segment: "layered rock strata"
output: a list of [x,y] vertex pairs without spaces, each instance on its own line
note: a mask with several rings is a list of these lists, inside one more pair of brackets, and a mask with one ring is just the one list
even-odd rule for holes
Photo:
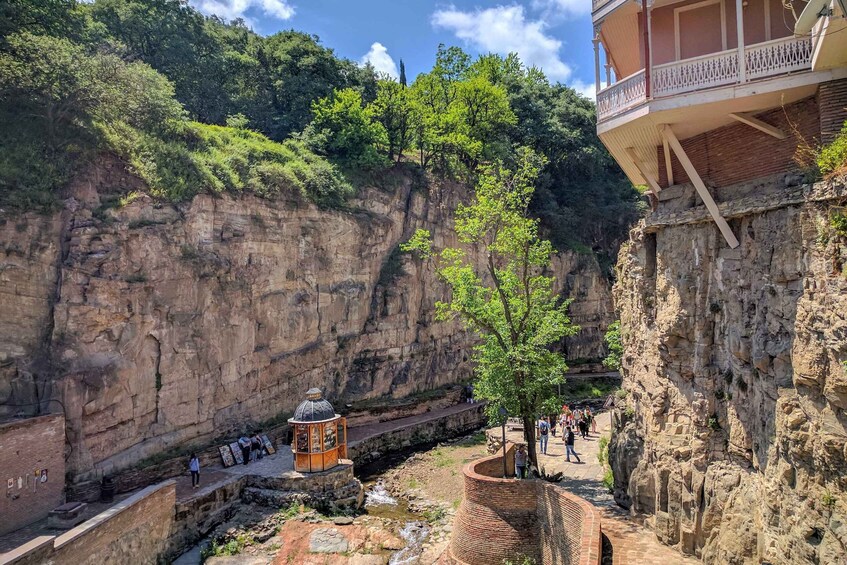
[[633,230],[630,241],[620,252],[614,297],[621,316],[624,343],[623,382],[628,395],[620,404],[610,451],[618,502],[648,517],[661,541],[713,563],[844,563],[847,555],[847,285],[847,234],[832,227],[847,193],[844,181],[804,185],[794,175],[719,190],[720,207],[741,244],[730,250],[703,206],[675,205],[695,198],[690,187],[669,189],[659,209]]
[[[383,396],[401,397],[469,378],[472,338],[460,324],[434,321],[434,302],[445,293],[431,266],[397,252],[398,244],[420,226],[432,230],[438,245],[451,245],[451,213],[468,192],[455,184],[424,188],[402,173],[385,179],[391,189],[364,188],[347,211],[323,211],[292,196],[273,200],[205,194],[179,204],[162,203],[143,195],[144,187],[117,161],[106,156],[72,183],[61,211],[51,215],[0,213],[0,416],[63,409],[67,419],[69,472],[81,479],[122,469],[175,447],[206,443],[291,412],[311,386],[320,386],[335,404]],[[584,335],[563,345],[576,357],[601,357],[603,346],[600,337],[611,316],[611,295],[594,259],[563,253],[556,258],[555,271],[574,301],[574,320],[586,328]]]

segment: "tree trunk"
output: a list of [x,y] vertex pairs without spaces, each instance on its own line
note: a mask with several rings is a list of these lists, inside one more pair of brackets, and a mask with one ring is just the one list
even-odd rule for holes
[[535,426],[535,419],[528,415],[524,415],[522,418],[524,429],[524,438],[527,443],[529,465],[530,469],[533,465],[538,470],[538,464],[536,447]]

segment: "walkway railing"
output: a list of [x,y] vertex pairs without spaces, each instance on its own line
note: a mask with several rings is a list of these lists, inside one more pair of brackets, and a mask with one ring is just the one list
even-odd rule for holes
[[[652,73],[651,89],[653,98],[671,96],[740,83],[740,76],[737,50],[728,50],[716,53],[655,66]],[[788,37],[745,47],[744,62],[747,82],[787,73],[810,70],[813,51],[811,37]],[[597,96],[598,121],[602,121],[636,106],[646,102],[645,72],[642,70],[599,92]]]

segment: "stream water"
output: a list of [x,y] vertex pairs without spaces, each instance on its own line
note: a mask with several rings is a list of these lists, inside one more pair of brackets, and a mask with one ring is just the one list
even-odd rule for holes
[[383,483],[378,480],[366,483],[364,510],[370,515],[403,523],[397,533],[406,544],[404,548],[393,553],[390,558],[389,565],[409,565],[417,562],[423,550],[423,544],[426,540],[430,531],[425,521],[409,509],[409,503],[405,499],[392,496],[386,489]]

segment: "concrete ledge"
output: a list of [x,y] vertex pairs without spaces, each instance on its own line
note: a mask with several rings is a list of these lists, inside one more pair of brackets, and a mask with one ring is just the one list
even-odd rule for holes
[[39,536],[7,553],[0,554],[0,565],[6,565],[26,563],[42,563],[48,561],[48,557],[52,553],[55,536]]

